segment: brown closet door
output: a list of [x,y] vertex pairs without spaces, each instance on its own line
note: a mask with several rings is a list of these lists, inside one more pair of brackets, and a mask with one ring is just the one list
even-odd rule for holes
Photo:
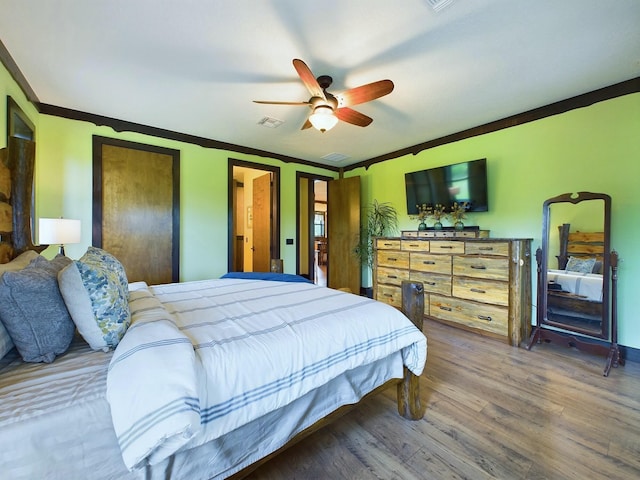
[[361,285],[361,265],[353,250],[359,244],[360,228],[360,176],[333,180],[328,182],[328,205],[327,220],[328,242],[328,286],[332,288],[349,288],[353,294],[359,294]]
[[271,197],[271,172],[253,179],[253,218],[252,222],[253,226],[253,264],[252,268],[254,272],[270,272],[271,248]]
[[[144,281],[151,285],[179,281],[178,234],[178,181],[179,171],[176,167],[180,153],[172,150],[102,138],[98,145],[94,145],[94,222],[93,243],[117,257],[124,266],[130,282]],[[95,159],[100,156],[97,166]]]

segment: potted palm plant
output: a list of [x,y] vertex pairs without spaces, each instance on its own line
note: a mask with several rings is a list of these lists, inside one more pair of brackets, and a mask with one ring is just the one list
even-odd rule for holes
[[[380,203],[374,199],[372,203],[364,207],[363,212],[364,221],[361,226],[360,242],[355,248],[355,254],[360,260],[362,266],[368,269],[370,279],[374,261],[374,237],[387,236],[391,235],[397,232],[398,228],[398,221],[397,212],[394,206],[390,203],[386,202]],[[372,297],[373,294],[372,287],[364,287],[367,296]]]

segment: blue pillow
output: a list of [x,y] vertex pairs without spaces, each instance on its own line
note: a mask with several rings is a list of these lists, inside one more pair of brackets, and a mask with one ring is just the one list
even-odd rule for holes
[[52,362],[56,356],[65,352],[73,339],[75,326],[66,307],[58,285],[57,273],[70,264],[71,260],[61,255],[50,261],[39,256],[23,270],[12,272],[5,272],[0,278],[0,318],[22,358],[28,362]]
[[286,282],[314,283],[310,280],[298,275],[280,273],[266,272],[230,272],[220,277],[223,278],[250,279],[257,280],[264,280]]

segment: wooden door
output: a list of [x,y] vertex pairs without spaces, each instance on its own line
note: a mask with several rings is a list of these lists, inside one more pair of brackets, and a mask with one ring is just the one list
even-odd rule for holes
[[343,178],[328,182],[328,203],[327,220],[328,242],[328,286],[332,288],[349,288],[352,293],[359,294],[361,283],[361,265],[353,251],[359,243],[360,231],[360,176]]
[[179,281],[179,151],[94,136],[94,195],[93,244],[111,253],[124,265],[129,282],[144,281],[151,285]]
[[253,180],[253,218],[252,222],[253,226],[253,266],[252,270],[255,272],[270,272],[271,248],[271,175],[268,173]]

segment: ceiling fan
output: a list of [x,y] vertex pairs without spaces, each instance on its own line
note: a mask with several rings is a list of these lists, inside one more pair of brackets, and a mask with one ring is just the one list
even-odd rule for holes
[[349,107],[366,102],[385,96],[393,91],[394,85],[391,80],[383,80],[356,87],[335,95],[326,91],[333,82],[332,76],[322,75],[316,78],[305,62],[299,59],[293,59],[293,65],[302,81],[311,94],[310,100],[302,102],[260,101],[254,100],[254,103],[280,105],[305,105],[311,108],[312,112],[301,128],[303,130],[312,126],[324,133],[334,127],[339,120],[358,126],[365,127],[372,123],[373,119]]

